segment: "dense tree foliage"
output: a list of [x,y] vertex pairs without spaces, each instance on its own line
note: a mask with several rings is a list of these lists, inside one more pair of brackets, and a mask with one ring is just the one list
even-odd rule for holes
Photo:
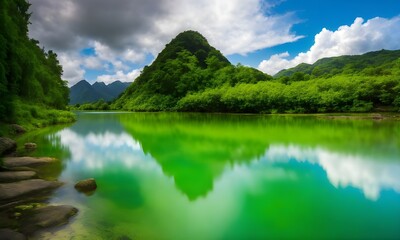
[[400,109],[400,51],[389,51],[385,50],[369,53],[359,56],[346,56],[322,59],[312,65],[306,64],[301,64],[295,68],[283,71],[273,78],[255,69],[239,65],[234,67],[216,50],[208,45],[206,39],[196,32],[188,31],[179,35],[167,45],[151,66],[145,68],[140,76],[117,101],[112,104],[110,108],[140,111],[161,111],[224,112],[273,113],[306,113],[329,112],[366,112],[376,110],[393,110]]
[[112,105],[112,108],[141,111],[150,111],[171,110],[175,109],[177,102],[188,94],[203,91],[208,88],[215,88],[225,84],[233,86],[239,83],[255,83],[259,81],[265,81],[273,78],[257,70],[242,66],[232,66],[226,58],[217,50],[209,45],[206,39],[198,33],[193,31],[187,31],[180,34],[168,44],[151,65],[143,69],[142,73],[120,98]]
[[286,77],[293,77],[293,75],[301,73],[305,76],[318,77],[329,77],[341,74],[351,74],[375,76],[388,75],[392,72],[387,70],[395,67],[395,65],[399,63],[395,61],[400,58],[400,50],[395,51],[381,50],[382,51],[371,52],[361,55],[347,56],[343,56],[320,59],[312,65],[304,63],[300,64],[296,67],[281,71],[274,76],[277,78],[288,76]]
[[34,114],[38,109],[50,108],[61,109],[65,108],[68,103],[68,98],[69,92],[66,81],[61,80],[62,68],[58,61],[56,53],[52,51],[46,51],[38,46],[38,41],[28,38],[28,27],[30,15],[29,10],[30,4],[25,0],[1,0],[0,3],[0,122],[14,122],[21,118],[26,118],[35,117]]

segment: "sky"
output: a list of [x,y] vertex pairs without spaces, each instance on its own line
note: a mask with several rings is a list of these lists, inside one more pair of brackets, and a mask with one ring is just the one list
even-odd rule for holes
[[91,83],[98,81],[108,83],[118,80],[131,83],[140,73],[144,66],[151,64],[159,52],[179,33],[186,30],[195,30],[207,38],[210,44],[218,49],[234,64],[240,64],[256,68],[272,76],[283,69],[293,67],[301,63],[313,63],[319,59],[326,57],[361,54],[366,52],[387,49],[391,50],[400,49],[400,0],[236,0],[65,0],[61,1],[47,0],[30,0],[32,16],[29,31],[30,37],[37,39],[46,50],[55,50],[64,69],[63,77],[71,86],[84,78]]

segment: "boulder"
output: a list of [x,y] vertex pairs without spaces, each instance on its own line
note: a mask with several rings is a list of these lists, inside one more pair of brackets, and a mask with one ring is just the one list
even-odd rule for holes
[[16,150],[17,146],[16,142],[11,139],[3,137],[0,137],[0,156],[1,156],[14,152]]
[[66,205],[61,205],[59,206],[47,206],[35,209],[29,212],[29,213],[22,217],[21,232],[26,234],[30,234],[40,229],[58,226],[66,224],[72,216],[76,215],[79,210],[74,207]]
[[25,149],[30,150],[36,149],[37,148],[37,144],[35,143],[25,143],[24,145]]
[[58,160],[54,158],[44,157],[40,158],[28,157],[6,157],[8,158],[4,158],[3,162],[4,166],[8,168],[25,167],[33,167],[51,163],[52,163]]
[[3,172],[0,172],[0,183],[8,182],[12,182],[30,179],[36,176],[37,175],[36,172],[32,171],[7,171]]
[[26,197],[27,196],[45,192],[52,190],[62,185],[62,183],[57,181],[47,181],[40,179],[33,179],[29,180],[24,180],[19,182],[9,183],[4,183],[0,184],[0,201],[7,201],[22,197]]
[[17,124],[11,124],[10,126],[12,131],[16,134],[22,134],[26,132],[26,130],[21,126]]
[[18,232],[16,232],[10,229],[0,229],[0,238],[3,240],[23,240],[27,239],[24,235]]
[[94,191],[95,189],[96,191],[97,186],[96,182],[94,178],[90,178],[88,179],[82,180],[78,182],[75,184],[75,188],[80,192],[85,192],[85,193]]

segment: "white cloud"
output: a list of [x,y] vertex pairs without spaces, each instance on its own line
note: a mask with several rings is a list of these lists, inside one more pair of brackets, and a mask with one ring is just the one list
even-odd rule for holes
[[[31,0],[33,14],[31,20],[30,33],[31,37],[38,39],[46,48],[70,55],[76,54],[82,49],[94,46],[97,58],[104,62],[111,62],[114,66],[114,71],[127,71],[127,63],[142,63],[148,54],[157,55],[172,38],[182,31],[191,29],[198,31],[206,37],[212,45],[219,49],[225,54],[244,54],[264,48],[295,41],[301,37],[291,32],[291,28],[297,21],[291,13],[281,15],[273,14],[271,9],[277,1],[273,0],[249,0],[245,1],[239,0],[122,0],[115,1],[103,0],[87,0],[83,1],[75,0],[56,1],[50,0]],[[99,68],[98,60],[90,59],[81,63],[83,68]],[[74,78],[65,77],[73,82]]]
[[85,70],[81,68],[81,63],[82,65],[80,58],[77,56],[73,56],[63,53],[65,54],[60,54],[58,58],[59,58],[60,63],[63,67],[63,74],[62,78],[68,80],[69,84],[69,86],[71,86],[75,84],[81,80],[84,79]]
[[98,76],[96,81],[99,82],[103,82],[107,84],[111,83],[118,80],[122,82],[132,82],[140,75],[141,69],[135,69],[130,72],[126,73],[120,70],[115,73],[116,74],[110,75],[102,75]]
[[353,55],[362,54],[370,51],[374,51],[384,49],[392,50],[400,48],[400,17],[396,17],[389,19],[376,17],[365,22],[362,18],[356,18],[353,24],[349,26],[341,26],[335,31],[331,31],[324,28],[321,32],[316,35],[314,44],[309,51],[300,53],[292,59],[288,59],[288,53],[272,55],[268,60],[264,60],[259,64],[258,68],[263,71],[272,75],[283,69],[293,67],[301,63],[307,63],[311,64],[321,58],[345,55]]
[[83,63],[86,68],[91,69],[99,69],[103,68],[103,64],[101,60],[98,58],[94,56],[90,56],[84,59],[84,63]]

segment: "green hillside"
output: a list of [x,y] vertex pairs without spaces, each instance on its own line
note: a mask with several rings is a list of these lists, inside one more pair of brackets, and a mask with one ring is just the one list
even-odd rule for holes
[[0,0],[0,123],[19,123],[25,125],[45,125],[57,122],[64,122],[73,120],[73,115],[68,112],[53,111],[52,109],[64,109],[68,103],[68,96],[69,92],[66,81],[61,80],[62,70],[56,55],[53,51],[46,51],[38,46],[38,41],[28,38],[28,27],[30,15],[29,10],[30,4],[24,0]]
[[178,101],[189,93],[203,91],[208,88],[214,88],[226,84],[233,86],[239,83],[253,83],[270,79],[271,77],[255,69],[242,66],[234,66],[217,50],[208,44],[207,40],[200,34],[194,31],[185,31],[174,38],[157,57],[151,65],[144,68],[141,74],[119,99],[114,102],[111,108],[139,111],[153,111],[174,110]]
[[313,64],[309,64],[303,63],[293,68],[281,71],[274,76],[277,78],[287,76],[289,77],[296,73],[300,72],[306,74],[317,77],[328,77],[340,74],[352,74],[375,75],[390,75],[389,69],[395,67],[397,61],[400,57],[400,50],[395,51],[381,50],[382,51],[371,52],[360,55],[325,58],[319,60]]
[[394,51],[383,50],[358,56],[345,56],[321,59],[312,65],[302,64],[294,68],[282,71],[273,78],[255,69],[239,65],[233,67],[221,53],[207,43],[206,39],[198,33],[193,31],[188,31],[180,34],[168,44],[155,60],[151,66],[145,67],[142,73],[119,99],[112,104],[110,108],[137,111],[169,111],[214,112],[262,113],[311,113],[346,112],[398,111],[400,107],[400,50]]

